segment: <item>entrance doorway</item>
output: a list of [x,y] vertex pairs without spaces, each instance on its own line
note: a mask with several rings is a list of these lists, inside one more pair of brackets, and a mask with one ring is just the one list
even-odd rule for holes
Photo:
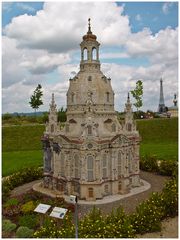
[[88,188],[88,196],[89,198],[93,198],[94,196],[93,188]]

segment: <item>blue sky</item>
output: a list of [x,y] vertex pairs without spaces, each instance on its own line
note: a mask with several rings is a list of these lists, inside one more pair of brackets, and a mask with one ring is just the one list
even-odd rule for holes
[[[135,81],[141,78],[144,82],[144,103],[143,110],[151,109],[155,111],[157,109],[159,94],[159,81],[162,76],[164,80],[165,104],[171,107],[173,95],[177,90],[178,63],[177,50],[178,2],[91,2],[82,3],[78,2],[69,3],[65,2],[56,3],[52,2],[42,3],[44,2],[3,2],[2,7],[3,57],[2,73],[3,97],[3,112],[23,111],[27,112],[31,111],[25,99],[31,93],[39,82],[44,86],[44,105],[41,110],[47,110],[51,92],[54,91],[60,105],[66,107],[66,98],[65,94],[68,87],[68,78],[73,70],[77,72],[80,59],[80,53],[79,44],[83,35],[86,33],[88,16],[92,18],[92,28],[101,44],[100,49],[100,58],[102,65],[102,69],[108,76],[112,78],[112,85],[116,87],[115,94],[117,91],[115,108],[122,112],[127,94],[135,85]],[[15,89],[18,92],[16,97],[17,105],[11,94]],[[79,26],[74,31],[73,26]],[[19,99],[17,102],[17,95]]]

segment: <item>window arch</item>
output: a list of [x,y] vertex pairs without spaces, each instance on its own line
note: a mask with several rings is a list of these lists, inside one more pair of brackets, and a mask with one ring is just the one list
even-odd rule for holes
[[55,132],[54,131],[54,125],[52,123],[51,128],[51,133]]
[[103,155],[102,164],[102,177],[105,178],[107,177],[107,158],[106,154]]
[[127,124],[127,129],[128,131],[132,131],[132,124],[130,123]]
[[110,93],[108,92],[106,92],[106,101],[109,102],[110,100]]
[[79,157],[76,153],[74,156],[74,176],[75,178],[79,178],[80,176],[80,175],[79,168],[80,170],[79,161]]
[[88,60],[88,53],[87,48],[84,48],[83,51],[83,60]]
[[116,126],[114,122],[112,125],[112,132],[116,132]]
[[88,181],[93,181],[94,177],[93,175],[94,161],[93,157],[89,155],[87,158],[87,169],[88,177]]
[[64,154],[61,154],[61,158],[60,167],[60,171],[61,169],[60,174],[61,176],[65,176],[65,158]]
[[94,47],[92,50],[92,60],[97,60],[97,49]]
[[122,153],[120,152],[118,152],[118,175],[122,175],[123,174],[122,171]]
[[92,126],[88,125],[87,127],[88,135],[92,135]]
[[71,93],[71,102],[74,103],[75,95],[74,93]]

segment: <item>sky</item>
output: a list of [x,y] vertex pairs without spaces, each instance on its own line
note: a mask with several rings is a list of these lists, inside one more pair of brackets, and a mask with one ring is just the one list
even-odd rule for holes
[[[79,71],[80,53],[80,43],[88,28],[88,18],[91,17],[91,29],[100,43],[100,55],[101,69],[106,76],[111,78],[111,83],[115,93],[115,110],[119,111],[123,111],[127,97],[127,93],[135,88],[136,82],[140,79],[143,83],[143,111],[151,110],[157,112],[159,100],[160,79],[163,78],[163,85],[165,105],[169,107],[173,105],[173,99],[174,95],[178,90],[178,2],[107,2],[97,1],[69,2],[65,1],[51,2],[2,2],[2,113],[25,112],[31,112],[32,110],[29,104],[30,97],[38,84],[41,84],[43,88],[43,106],[40,106],[39,111],[48,111],[52,93],[55,93],[55,99],[58,109],[62,107],[66,108],[66,94],[69,84],[69,78]],[[131,96],[132,103],[135,102]]]

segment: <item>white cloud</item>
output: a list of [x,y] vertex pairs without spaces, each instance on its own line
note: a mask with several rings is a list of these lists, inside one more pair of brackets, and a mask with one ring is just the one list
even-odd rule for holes
[[125,42],[130,33],[130,29],[128,16],[121,15],[123,12],[123,7],[117,7],[116,3],[108,2],[100,2],[78,3],[74,2],[70,4],[65,2],[50,2],[44,4],[44,9],[37,12],[36,16],[31,16],[26,14],[13,18],[11,23],[5,27],[4,32],[8,37],[18,40],[19,47],[23,47],[35,49],[44,49],[50,52],[66,52],[72,49],[76,49],[81,40],[81,36],[87,32],[87,11],[89,16],[92,16],[92,31],[98,35],[99,41],[103,44],[121,44]]
[[[171,106],[174,92],[177,92],[178,67],[178,29],[167,28],[160,31],[155,35],[147,28],[132,34],[128,16],[123,13],[123,6],[117,7],[116,3],[110,2],[74,2],[70,4],[65,2],[49,2],[44,4],[43,10],[37,12],[35,16],[31,16],[26,14],[13,18],[12,22],[5,27],[4,32],[5,36],[2,37],[2,53],[3,57],[2,64],[3,94],[3,111],[7,112],[24,111],[28,112],[32,110],[28,105],[29,97],[39,82],[43,85],[44,93],[44,106],[39,110],[47,110],[53,91],[59,108],[66,105],[66,94],[69,84],[68,80],[74,73],[79,71],[79,65],[72,64],[78,51],[80,52],[79,44],[82,40],[82,36],[87,32],[87,21],[88,17],[92,17],[91,24],[93,33],[97,35],[97,39],[104,48],[102,53],[100,59],[136,58],[139,57],[146,58],[149,62],[149,66],[133,66],[119,65],[114,63],[110,64],[102,64],[102,70],[106,75],[112,79],[112,86],[116,93],[116,100],[115,105],[117,110],[123,110],[127,96],[127,92],[134,88],[137,80],[142,79],[144,84],[144,110],[150,109],[157,110],[159,98],[159,79],[163,76],[164,84],[165,102],[167,106]],[[123,52],[119,50],[111,52],[106,52],[106,46],[111,47],[123,47]],[[59,75],[54,81],[55,69]]]
[[178,44],[178,28],[174,29],[168,28],[161,30],[157,33],[158,34],[152,35],[150,29],[145,28],[141,31],[136,33],[131,34],[126,44],[127,51],[129,55],[134,56],[147,56],[150,60],[152,63],[157,62],[172,63],[177,62],[178,58],[178,50],[177,52]]
[[164,14],[168,14],[170,10],[170,9],[173,5],[173,2],[165,2],[162,7],[162,10]]

